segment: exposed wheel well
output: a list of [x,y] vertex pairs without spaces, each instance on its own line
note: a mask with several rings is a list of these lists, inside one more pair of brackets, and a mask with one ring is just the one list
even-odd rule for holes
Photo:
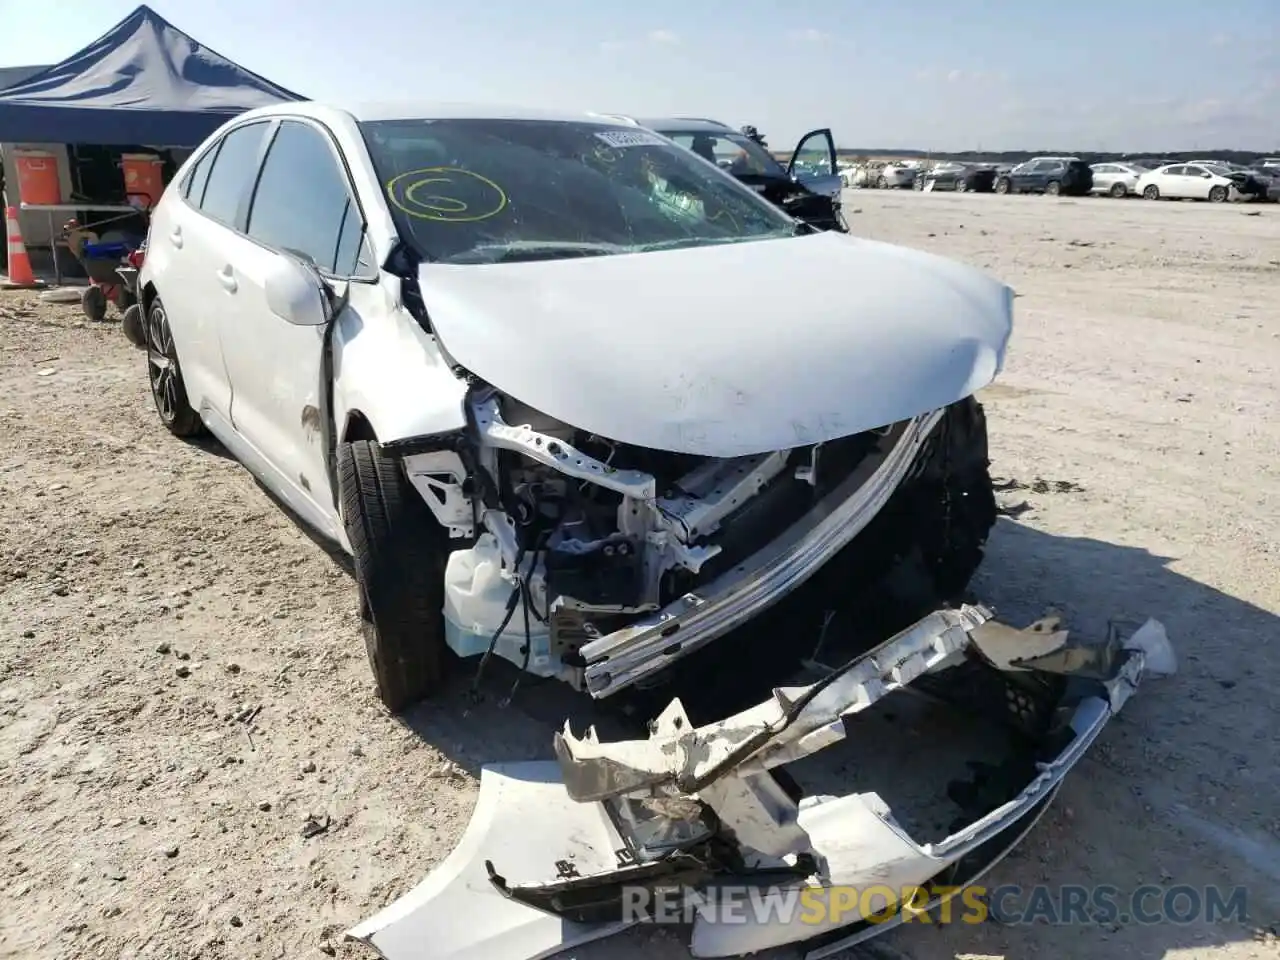
[[378,438],[372,426],[364,415],[356,409],[348,414],[340,442],[349,443],[363,440],[377,442]]

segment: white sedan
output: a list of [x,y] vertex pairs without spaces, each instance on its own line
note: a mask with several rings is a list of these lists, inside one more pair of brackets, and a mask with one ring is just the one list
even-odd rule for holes
[[[535,675],[561,678],[599,698],[628,687],[748,620],[818,571],[867,525],[925,454],[950,457],[953,492],[938,488],[938,524],[967,495],[974,514],[968,534],[940,542],[946,594],[968,582],[994,517],[981,409],[972,396],[1000,370],[1011,327],[1011,291],[977,270],[925,253],[840,235],[819,236],[725,173],[655,132],[601,117],[409,109],[352,113],[311,103],[252,111],[227,124],[186,162],[154,211],[141,281],[152,392],[163,424],[182,437],[208,429],[306,523],[353,554],[372,669],[382,698],[395,711],[437,690],[449,657],[495,653]],[[733,524],[744,505],[765,492],[749,523]],[[835,275],[854,293],[832,297]]]
[[[535,675],[565,679],[598,698],[675,673],[687,684],[706,663],[688,656],[765,611],[811,577],[840,605],[892,569],[934,610],[885,640],[874,639],[808,687],[776,684],[769,700],[719,724],[696,726],[677,698],[654,720],[652,742],[558,736],[555,763],[486,768],[473,824],[441,873],[352,932],[390,960],[430,955],[445,960],[532,960],[621,929],[609,916],[611,897],[679,882],[703,891],[749,881],[812,885],[967,884],[1034,824],[1064,777],[1149,667],[1172,664],[1158,626],[1105,648],[1070,649],[1065,631],[993,629],[988,610],[955,601],[979,563],[995,512],[980,391],[1000,372],[1011,331],[1013,291],[975,269],[928,253],[806,227],[715,166],[657,133],[597,116],[411,107],[350,110],[293,102],[239,115],[194,152],[156,206],[140,280],[150,387],[162,424],[179,437],[209,430],[303,520],[353,556],[370,661],[382,700],[395,710],[438,690],[450,657],[497,654]],[[845,796],[791,784],[782,765],[838,741],[851,716],[925,675],[951,674],[958,692],[989,688],[989,707],[1034,742],[1005,774],[951,789],[962,825],[922,846],[862,780]],[[696,956],[748,954],[825,931],[770,921],[693,928]],[[774,656],[818,658],[799,621],[810,604],[757,637]],[[740,632],[707,676],[717,686],[751,654]],[[826,918],[831,932],[861,919],[848,905]],[[824,658],[848,642],[822,629]]]
[[1227,169],[1216,165],[1204,163],[1174,163],[1146,172],[1139,177],[1134,190],[1147,200],[1172,199],[1193,199],[1217,202],[1239,199],[1239,192]]
[[1147,168],[1120,162],[1105,162],[1092,164],[1093,178],[1092,194],[1103,194],[1116,198],[1121,198],[1139,193],[1137,186],[1139,179],[1148,172]]

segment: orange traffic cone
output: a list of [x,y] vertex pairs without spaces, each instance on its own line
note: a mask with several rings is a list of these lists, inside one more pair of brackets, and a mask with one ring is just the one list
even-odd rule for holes
[[30,288],[39,286],[34,276],[29,258],[21,234],[18,218],[18,208],[9,205],[5,211],[8,264],[8,282],[2,285],[8,288]]

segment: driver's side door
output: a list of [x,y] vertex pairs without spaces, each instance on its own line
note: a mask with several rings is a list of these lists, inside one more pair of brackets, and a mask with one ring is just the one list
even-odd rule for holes
[[836,148],[830,129],[824,128],[807,133],[798,144],[788,167],[788,174],[811,192],[839,199],[843,185],[838,173]]

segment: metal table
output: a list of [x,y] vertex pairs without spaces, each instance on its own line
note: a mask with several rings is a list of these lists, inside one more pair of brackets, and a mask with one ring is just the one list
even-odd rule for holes
[[72,203],[64,204],[37,204],[19,203],[20,211],[43,212],[47,214],[54,273],[55,285],[61,285],[62,280],[60,268],[56,252],[57,240],[57,233],[54,228],[54,215],[58,213],[68,213],[75,214],[81,211],[87,211],[95,213],[112,213],[121,215],[100,222],[108,223],[115,219],[122,219],[124,215],[147,215],[149,210],[125,204]]

